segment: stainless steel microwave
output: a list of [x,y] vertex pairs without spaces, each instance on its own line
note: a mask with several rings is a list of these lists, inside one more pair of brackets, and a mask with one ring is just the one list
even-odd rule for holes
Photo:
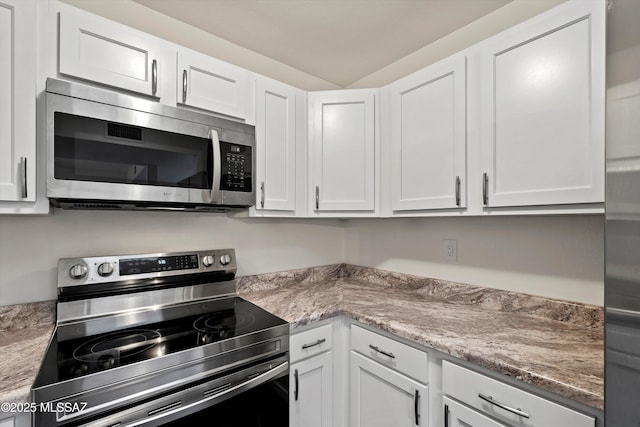
[[65,208],[124,209],[145,209],[224,210],[247,207],[253,204],[255,199],[255,130],[253,126],[191,111],[163,105],[150,101],[84,85],[48,78],[46,89],[47,195],[53,205]]

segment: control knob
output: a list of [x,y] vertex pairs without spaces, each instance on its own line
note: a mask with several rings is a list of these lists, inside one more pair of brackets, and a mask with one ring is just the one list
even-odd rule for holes
[[97,270],[99,275],[102,277],[106,277],[111,275],[113,273],[114,269],[113,264],[108,262],[106,262],[99,265]]
[[82,264],[75,264],[70,268],[69,273],[71,278],[74,279],[81,279],[85,277],[87,273],[88,270],[86,265]]
[[214,263],[214,257],[211,255],[206,255],[202,257],[202,262],[205,267],[209,267],[213,265]]
[[231,256],[228,254],[223,254],[225,255],[221,255],[220,259],[220,263],[223,265],[226,265],[230,263],[231,261]]

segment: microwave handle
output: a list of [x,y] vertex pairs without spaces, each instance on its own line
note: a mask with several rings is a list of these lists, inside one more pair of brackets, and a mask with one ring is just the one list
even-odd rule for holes
[[220,192],[221,170],[221,158],[220,145],[219,138],[217,130],[210,130],[210,138],[212,146],[212,153],[213,173],[212,186],[210,194],[210,203],[217,203],[219,200]]

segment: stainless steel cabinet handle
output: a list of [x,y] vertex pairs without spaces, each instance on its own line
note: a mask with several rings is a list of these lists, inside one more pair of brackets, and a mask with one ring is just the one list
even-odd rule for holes
[[264,180],[261,184],[260,189],[261,187],[261,200],[260,202],[261,208],[264,208],[265,202],[265,185]]
[[420,425],[419,402],[420,395],[419,394],[419,390],[415,389],[414,404],[415,425]]
[[487,173],[484,173],[483,176],[483,203],[485,206],[488,205],[488,182],[489,178]]
[[154,59],[152,62],[152,94],[156,96],[158,83],[157,66],[157,60]]
[[315,191],[315,202],[316,210],[319,210],[319,186],[316,186]]
[[319,345],[325,342],[327,340],[323,338],[322,339],[318,339],[316,342],[302,345],[302,348],[303,350],[311,348]]
[[182,85],[182,103],[186,103],[187,93],[187,70],[183,70]]
[[382,354],[393,359],[395,359],[395,355],[392,353],[381,350],[379,347],[373,345],[369,345],[370,348],[378,353]]
[[491,404],[521,417],[529,419],[531,417],[525,412],[524,412],[519,408],[512,408],[508,406],[493,399],[492,396],[487,396],[479,392],[478,397],[487,402]]
[[461,206],[461,181],[459,176],[456,176],[455,183],[455,198],[456,204],[457,206]]
[[444,406],[444,427],[449,427],[449,407],[446,403]]
[[21,157],[22,168],[23,170],[22,191],[22,198],[27,198],[28,196],[28,183],[27,178],[28,180],[27,163],[27,157]]
[[294,395],[295,401],[298,401],[299,391],[299,383],[298,372],[297,368],[294,372],[295,387],[294,388]]

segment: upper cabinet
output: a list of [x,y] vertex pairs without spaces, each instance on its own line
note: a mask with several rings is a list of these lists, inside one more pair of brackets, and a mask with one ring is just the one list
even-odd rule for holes
[[276,81],[260,77],[256,79],[256,130],[257,164],[256,168],[257,178],[257,198],[255,208],[261,214],[267,211],[281,211],[293,213],[296,209],[296,167],[298,122],[305,109],[299,114],[297,109],[303,105],[304,99],[304,93],[297,89]]
[[184,48],[180,48],[177,59],[177,85],[178,89],[177,96],[178,103],[241,119],[247,119],[249,111],[250,95],[250,73],[246,70],[194,51]]
[[466,206],[466,83],[466,59],[464,55],[456,55],[424,69],[390,85],[391,109],[391,202],[393,212],[450,208],[458,208]]
[[505,32],[480,45],[480,65],[481,169],[482,204],[487,207],[600,203],[604,202],[604,181],[605,7],[604,2],[587,0],[567,2]]
[[37,36],[33,29],[36,18],[36,5],[34,0],[0,0],[0,212],[5,213],[33,212],[36,198],[36,58]]
[[158,98],[160,94],[159,80],[167,64],[162,63],[161,48],[154,38],[120,24],[89,14],[60,13],[59,21],[59,73]]
[[377,90],[369,89],[311,92],[308,96],[310,175],[311,212],[316,214],[327,213],[342,214],[356,211],[364,215],[376,212],[376,193],[377,183],[376,165],[378,148],[376,126],[376,100]]

